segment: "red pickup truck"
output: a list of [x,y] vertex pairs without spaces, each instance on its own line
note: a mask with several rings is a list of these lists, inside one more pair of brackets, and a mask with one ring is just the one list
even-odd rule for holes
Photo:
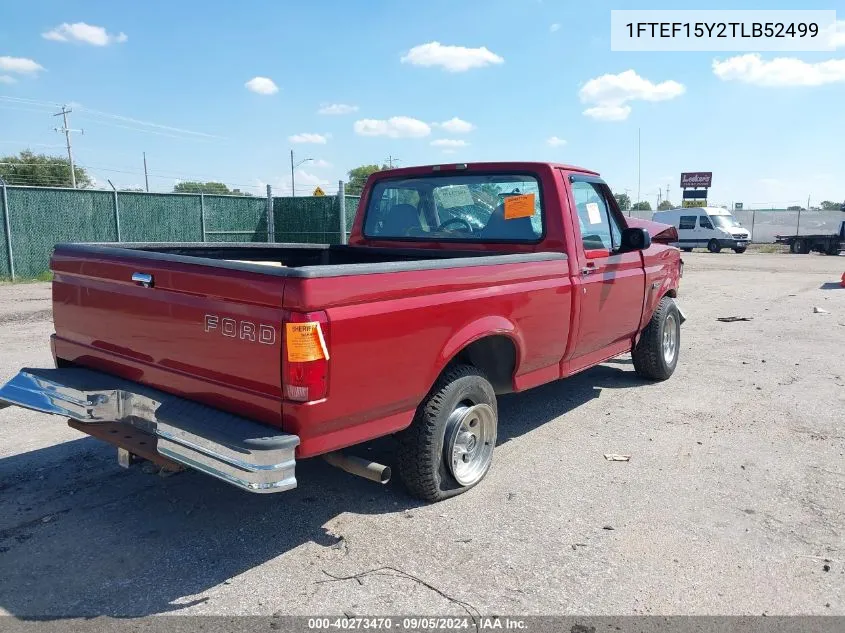
[[570,166],[526,161],[413,167],[379,172],[368,179],[347,245],[182,243],[58,244],[52,256],[55,369],[24,369],[0,390],[0,406],[16,405],[65,417],[73,427],[116,446],[122,466],[143,458],[166,468],[196,469],[252,492],[276,492],[296,487],[295,460],[321,455],[342,469],[383,482],[390,477],[389,467],[346,454],[341,449],[394,433],[399,447],[395,462],[410,494],[432,502],[463,492],[478,483],[489,470],[497,436],[497,394],[521,391],[571,375],[630,351],[637,373],[653,380],[669,379],[678,361],[682,314],[675,302],[682,267],[673,227],[623,217],[610,190],[596,172]]

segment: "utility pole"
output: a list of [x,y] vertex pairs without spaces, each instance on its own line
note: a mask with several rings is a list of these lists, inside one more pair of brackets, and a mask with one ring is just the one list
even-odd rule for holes
[[63,128],[54,128],[55,131],[65,134],[69,162],[70,166],[70,173],[72,186],[75,190],[76,186],[75,170],[73,158],[70,133],[77,132],[84,134],[83,130],[70,129],[68,126],[68,119],[67,115],[72,112],[72,110],[63,105],[61,112],[54,114],[54,116],[63,116]]
[[149,187],[148,174],[146,156],[145,152],[143,152],[144,176],[145,174],[145,185],[146,191],[148,194],[149,190]]
[[669,190],[670,186],[668,183],[665,190],[666,192],[665,200],[672,202],[670,201],[670,197]]
[[388,165],[388,167],[392,169],[394,165],[394,162],[400,162],[400,159],[396,158],[391,155],[389,155],[386,160]]
[[641,201],[640,200],[641,190],[641,131],[638,127],[638,189],[637,202]]

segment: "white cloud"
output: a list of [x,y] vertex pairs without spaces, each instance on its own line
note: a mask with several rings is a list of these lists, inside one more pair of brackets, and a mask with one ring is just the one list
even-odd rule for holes
[[275,83],[270,79],[265,77],[257,76],[245,83],[245,87],[252,92],[263,95],[271,95],[276,93],[280,90]]
[[845,21],[839,20],[829,27],[824,34],[833,49],[845,47]]
[[116,35],[108,33],[104,27],[87,24],[83,22],[79,22],[74,24],[64,23],[53,29],[42,34],[42,37],[48,40],[63,42],[77,42],[84,43],[96,46],[105,46],[115,43],[123,43],[128,40],[128,36],[122,32]]
[[715,75],[725,81],[738,81],[759,86],[772,87],[814,86],[845,81],[845,59],[832,59],[827,61],[811,63],[796,58],[782,57],[766,61],[758,54],[754,53],[732,57],[723,61],[714,60],[712,66]]
[[500,64],[504,62],[503,58],[490,51],[486,47],[470,48],[459,46],[443,45],[436,41],[416,46],[410,49],[407,54],[401,57],[401,62],[426,67],[439,66],[450,72],[464,72],[471,69],[483,67],[492,64]]
[[288,137],[288,140],[293,143],[302,143],[323,144],[327,143],[328,136],[326,135],[314,133],[300,133]]
[[451,119],[438,124],[437,125],[448,132],[461,134],[464,133],[468,133],[476,129],[475,125],[469,122],[463,120],[457,117]]
[[466,141],[462,140],[450,139],[438,139],[431,142],[431,145],[437,147],[454,148],[465,147],[469,145]]
[[296,170],[296,186],[298,190],[302,184],[303,185],[311,186],[326,185],[330,183],[327,179],[303,170]]
[[39,64],[31,59],[6,56],[0,56],[0,71],[22,74],[34,74],[45,69]]
[[338,104],[322,104],[318,111],[318,114],[327,115],[344,115],[359,111],[359,107],[355,105],[342,104]]
[[557,32],[560,28],[560,24],[556,23],[555,23],[550,26],[550,32],[555,33],[553,32]]
[[546,142],[548,146],[554,147],[558,147],[566,145],[567,141],[556,136],[550,136]]
[[619,106],[615,105],[601,105],[588,108],[583,111],[584,115],[597,120],[610,121],[621,121],[627,119],[631,111],[631,107],[626,105]]
[[631,107],[624,104],[633,101],[663,101],[681,96],[685,91],[685,86],[675,81],[669,80],[656,84],[640,76],[632,69],[615,75],[607,74],[588,80],[580,90],[579,95],[582,102],[591,105],[582,113],[592,118],[609,121],[618,121],[626,119],[631,111]]
[[331,168],[333,165],[329,162],[323,159],[316,159],[309,163],[312,167],[319,168]]
[[363,136],[386,136],[392,138],[418,138],[428,136],[431,132],[431,127],[424,122],[413,118],[402,116],[395,116],[386,120],[366,119],[355,121],[353,128],[356,134]]
[[0,75],[0,83],[7,84],[11,84],[16,83],[17,80],[15,78],[8,75]]

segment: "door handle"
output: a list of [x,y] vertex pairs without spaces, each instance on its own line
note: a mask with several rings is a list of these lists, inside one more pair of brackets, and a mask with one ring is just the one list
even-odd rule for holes
[[584,266],[581,270],[582,275],[589,275],[598,271],[599,269],[595,262],[591,261],[587,261]]
[[132,274],[131,280],[136,283],[146,288],[152,287],[154,282],[154,278],[151,274],[136,272]]

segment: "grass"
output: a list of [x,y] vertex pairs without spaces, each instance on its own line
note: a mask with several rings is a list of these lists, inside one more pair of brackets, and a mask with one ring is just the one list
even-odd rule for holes
[[788,247],[784,245],[780,244],[753,244],[749,246],[749,250],[760,253],[772,253],[779,254],[788,252]]
[[26,283],[47,282],[51,282],[53,279],[53,272],[47,270],[34,277],[17,277],[13,282],[11,278],[6,276],[0,277],[0,283]]

